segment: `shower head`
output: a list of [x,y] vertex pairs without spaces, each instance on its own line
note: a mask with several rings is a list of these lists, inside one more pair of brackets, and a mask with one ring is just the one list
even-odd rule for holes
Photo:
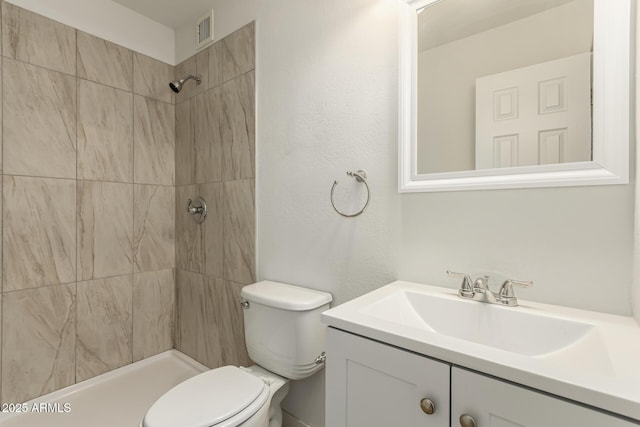
[[181,79],[173,81],[169,83],[169,87],[176,93],[180,92],[185,82],[191,79],[195,80],[196,84],[200,84],[202,80],[201,76],[199,75],[193,76],[195,75],[189,75]]

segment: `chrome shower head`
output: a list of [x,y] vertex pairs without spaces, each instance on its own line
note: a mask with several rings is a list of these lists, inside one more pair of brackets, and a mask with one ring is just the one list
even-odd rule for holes
[[200,84],[202,80],[201,76],[199,75],[193,76],[195,75],[189,75],[181,79],[173,81],[169,83],[169,87],[176,93],[180,92],[185,82],[191,79],[195,80],[196,84]]

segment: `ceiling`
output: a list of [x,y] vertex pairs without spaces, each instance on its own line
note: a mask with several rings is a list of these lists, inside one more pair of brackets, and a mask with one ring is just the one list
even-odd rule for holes
[[419,50],[422,51],[476,34],[544,11],[572,1],[591,2],[594,0],[457,0],[440,1],[424,9],[419,15]]
[[185,25],[192,19],[195,27],[196,23],[195,20],[212,8],[213,0],[112,0],[118,3],[170,28],[175,29]]

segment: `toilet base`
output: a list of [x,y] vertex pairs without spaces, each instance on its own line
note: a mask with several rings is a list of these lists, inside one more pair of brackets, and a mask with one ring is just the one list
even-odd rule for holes
[[[270,396],[269,405],[265,404],[265,408],[261,408],[259,411],[267,410],[268,423],[263,427],[282,427],[282,413],[281,404],[289,391],[289,380],[271,372],[257,365],[253,365],[249,367],[239,367],[247,372],[263,380],[270,387]],[[247,420],[247,422],[243,423],[241,427],[253,427],[248,424],[251,420]],[[251,418],[260,419],[260,414],[257,413]]]

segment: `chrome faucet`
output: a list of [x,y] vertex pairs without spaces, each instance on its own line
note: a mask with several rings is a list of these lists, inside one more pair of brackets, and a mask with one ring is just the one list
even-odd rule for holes
[[506,305],[512,307],[518,306],[518,302],[513,289],[513,285],[528,288],[532,286],[533,282],[529,281],[509,280],[504,281],[497,293],[492,291],[489,286],[489,275],[483,275],[474,281],[472,280],[470,275],[465,273],[457,273],[448,270],[447,274],[452,277],[461,277],[463,280],[460,288],[458,292],[459,297],[476,301],[494,304]]

